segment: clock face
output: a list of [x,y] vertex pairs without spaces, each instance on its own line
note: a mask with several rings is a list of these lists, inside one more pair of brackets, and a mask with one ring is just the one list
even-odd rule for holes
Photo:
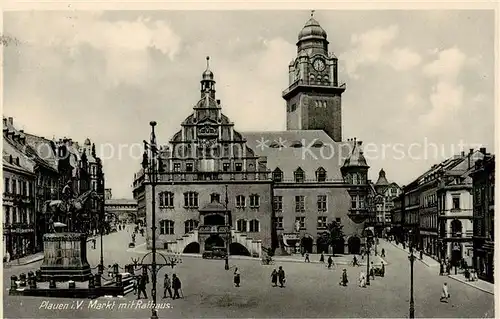
[[314,60],[313,65],[314,69],[317,71],[323,71],[325,68],[325,62],[321,59],[317,58],[319,59]]

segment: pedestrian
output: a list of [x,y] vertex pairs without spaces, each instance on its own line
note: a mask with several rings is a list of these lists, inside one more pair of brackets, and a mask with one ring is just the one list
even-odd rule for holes
[[347,272],[346,269],[343,269],[343,272],[341,278],[341,283],[340,281],[339,285],[346,286],[347,286],[348,280]]
[[138,290],[137,299],[141,299],[141,292],[143,293],[145,298],[148,299],[148,297],[146,291],[146,280],[145,276],[139,275],[138,280]]
[[384,277],[385,275],[385,265],[382,261],[381,266],[381,277]]
[[272,281],[273,287],[276,287],[277,285],[278,277],[278,273],[276,269],[273,269],[273,271],[271,275],[271,279]]
[[240,273],[237,267],[236,266],[234,273],[234,281],[235,287],[240,287]]
[[359,286],[363,288],[366,288],[366,274],[362,271],[360,272],[359,281]]
[[285,273],[282,267],[283,266],[279,266],[278,274],[279,284],[280,282],[280,287],[283,288],[286,281],[285,277]]
[[179,291],[181,288],[181,283],[180,279],[175,275],[177,274],[173,274],[172,277],[172,287],[174,290],[173,298],[174,300],[180,298]]
[[386,249],[382,248],[381,253],[381,257],[385,257],[385,250]]
[[319,262],[320,261],[322,263],[324,263],[324,255],[322,251],[321,253]]
[[310,254],[306,252],[305,255],[305,262],[310,262],[309,255]]
[[328,263],[328,269],[332,269],[331,268],[333,261],[332,256],[329,256],[327,261]]
[[420,259],[423,260],[423,250],[420,250],[419,254],[420,252]]
[[168,275],[169,274],[165,274],[164,281],[164,294],[163,298],[167,298],[166,294],[168,290],[168,292],[171,299],[173,297],[171,287],[171,281]]
[[353,258],[353,262],[352,263],[353,267],[355,266],[359,266],[359,264],[356,256],[354,254]]
[[374,270],[373,263],[372,261],[370,267],[369,272],[369,276],[372,277],[373,281],[375,279]]
[[442,287],[442,291],[440,301],[443,302],[448,303],[448,298],[449,300],[450,296],[448,289],[447,283],[445,282]]
[[444,266],[442,261],[440,261],[440,266],[439,275],[442,276],[444,275]]

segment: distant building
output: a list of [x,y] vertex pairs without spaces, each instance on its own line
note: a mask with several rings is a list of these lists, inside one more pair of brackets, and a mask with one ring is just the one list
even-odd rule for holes
[[110,188],[106,188],[105,191],[105,200],[111,199],[112,197],[112,189]]
[[495,156],[486,152],[485,147],[480,150],[484,155],[483,160],[480,160],[475,163],[474,170],[471,175],[473,179],[473,217],[474,221],[473,240],[473,266],[477,271],[479,277],[492,283],[494,282],[494,227],[495,229],[494,216],[495,182]]
[[137,201],[134,199],[115,199],[111,198],[106,200],[105,205],[105,212],[107,216],[113,216],[112,219],[117,222],[121,222],[134,223],[136,222],[137,214]]
[[391,229],[391,213],[394,207],[394,199],[398,197],[401,193],[401,188],[396,183],[387,181],[385,170],[381,169],[379,172],[379,176],[377,181],[374,185],[370,180],[369,204],[372,214],[367,224],[374,228],[375,233],[379,238],[389,233]]

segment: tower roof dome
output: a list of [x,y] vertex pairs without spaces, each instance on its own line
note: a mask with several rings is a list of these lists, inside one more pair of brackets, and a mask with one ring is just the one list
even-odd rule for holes
[[318,21],[314,19],[313,14],[314,13],[311,13],[311,17],[306,23],[298,35],[298,41],[300,41],[313,38],[318,38],[324,40],[328,39],[327,38],[327,34],[325,30],[321,27]]
[[207,67],[205,71],[203,72],[202,76],[202,80],[208,80],[210,81],[214,79],[214,75],[212,71],[209,68],[209,61],[210,57],[207,56],[206,58],[207,62]]

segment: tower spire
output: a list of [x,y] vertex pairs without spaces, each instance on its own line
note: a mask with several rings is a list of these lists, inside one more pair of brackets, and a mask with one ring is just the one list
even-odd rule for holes
[[207,63],[206,61],[206,70],[209,70],[209,62],[210,58],[208,55],[206,58]]
[[315,17],[314,16],[314,14],[315,10],[311,10],[311,18]]

